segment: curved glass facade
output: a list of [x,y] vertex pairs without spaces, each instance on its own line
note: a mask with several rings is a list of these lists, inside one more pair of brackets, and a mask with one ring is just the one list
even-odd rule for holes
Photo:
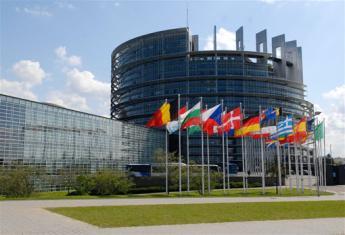
[[[228,109],[237,108],[241,102],[248,115],[258,113],[260,104],[262,108],[273,107],[281,107],[284,113],[291,113],[297,116],[303,115],[312,105],[304,100],[304,84],[288,78],[287,74],[294,65],[273,57],[270,53],[237,51],[199,51],[190,49],[199,47],[194,45],[188,28],[181,28],[148,34],[133,39],[118,46],[112,53],[112,82],[111,117],[139,124],[145,124],[152,114],[162,103],[166,99],[174,99],[180,93],[182,106],[187,100],[190,106],[197,102],[198,98],[202,96],[208,107],[218,104],[223,100],[225,105]],[[200,143],[196,140],[191,140],[191,156],[194,150],[196,155],[200,155]],[[241,155],[241,149],[236,148],[238,140],[232,140],[230,153],[234,155]],[[282,73],[276,66],[285,66],[287,73]],[[214,148],[214,154],[221,152],[221,148]],[[213,162],[218,163],[217,156]],[[214,142],[220,141],[215,137]]]

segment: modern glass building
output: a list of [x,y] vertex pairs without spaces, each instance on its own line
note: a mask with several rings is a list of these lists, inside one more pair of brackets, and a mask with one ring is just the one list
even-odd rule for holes
[[135,163],[152,163],[153,152],[158,148],[164,148],[165,144],[164,137],[164,132],[118,121],[103,117],[68,109],[51,104],[35,102],[0,94],[0,166],[4,169],[9,169],[14,165],[32,166],[42,171],[45,179],[35,183],[39,190],[59,190],[65,186],[63,175],[70,174],[91,173],[103,168],[118,169],[124,169],[126,164]]
[[[298,47],[296,41],[285,41],[285,35],[280,35],[272,38],[272,54],[267,51],[267,32],[264,30],[256,34],[256,51],[244,51],[243,36],[243,26],[236,31],[236,50],[217,50],[216,39],[214,45],[214,50],[204,51],[199,50],[198,35],[192,35],[189,28],[180,28],[152,33],[134,38],[116,47],[111,56],[112,63],[111,100],[111,118],[138,124],[145,124],[155,110],[163,103],[164,99],[173,100],[180,94],[182,106],[188,101],[190,107],[198,101],[199,97],[203,97],[203,103],[210,107],[223,101],[228,110],[237,107],[242,103],[247,116],[259,113],[259,104],[263,108],[274,107],[281,107],[284,114],[292,114],[297,118],[313,110],[313,105],[305,100],[305,85],[303,84],[302,49]],[[229,139],[229,153],[231,161],[241,166],[241,141],[236,139]],[[222,156],[221,138],[211,138],[211,163],[220,164]],[[193,160],[200,161],[200,139],[196,137],[190,139],[190,155]],[[183,149],[185,155],[185,143]]]

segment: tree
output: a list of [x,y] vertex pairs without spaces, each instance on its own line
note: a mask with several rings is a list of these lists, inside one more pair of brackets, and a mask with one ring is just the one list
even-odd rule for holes
[[34,173],[33,169],[28,167],[22,166],[14,166],[14,168],[10,169],[1,169],[0,176],[0,193],[6,196],[7,197],[26,197],[31,195],[31,194],[34,190],[34,186],[33,181]]

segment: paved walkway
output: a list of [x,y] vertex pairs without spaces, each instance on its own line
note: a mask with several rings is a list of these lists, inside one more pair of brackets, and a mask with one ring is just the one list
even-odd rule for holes
[[337,219],[323,219],[280,221],[250,222],[238,222],[215,224],[182,225],[166,226],[150,226],[146,227],[102,229],[70,218],[47,211],[42,208],[53,207],[96,206],[117,205],[180,204],[205,203],[221,203],[252,202],[294,201],[342,200],[345,200],[345,186],[339,186],[335,187],[328,187],[329,191],[337,192],[336,195],[317,197],[268,197],[236,198],[163,198],[137,199],[102,199],[80,200],[68,200],[4,201],[0,202],[0,233],[3,234],[106,234],[224,234],[232,231],[236,234],[277,234],[277,231],[287,234],[306,234],[310,233],[317,234],[345,234],[345,218]]

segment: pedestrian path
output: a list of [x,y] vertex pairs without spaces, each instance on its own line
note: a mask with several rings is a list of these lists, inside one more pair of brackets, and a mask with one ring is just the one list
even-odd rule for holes
[[[316,234],[341,234],[345,233],[340,227],[345,224],[345,219],[297,220],[294,222],[273,221],[270,228],[270,221],[260,222],[241,222],[216,224],[159,226],[141,227],[131,228],[103,229],[50,212],[44,209],[50,207],[65,207],[88,206],[133,205],[170,204],[220,203],[253,202],[297,201],[339,200],[345,200],[345,187],[340,186],[328,189],[337,193],[335,195],[318,197],[314,196],[298,197],[275,197],[227,198],[223,197],[207,198],[158,198],[136,199],[101,199],[79,200],[44,200],[0,201],[0,234],[101,234],[211,234],[214,230],[218,234],[226,233],[232,229],[241,229],[248,234],[255,233],[255,229],[259,229],[262,225],[264,234],[274,234],[274,228],[284,228],[284,225],[288,229],[296,222],[297,229],[299,226],[302,232],[311,231],[314,225],[320,228],[315,230]],[[298,234],[299,230],[294,230],[293,234]],[[307,230],[302,229],[304,222]],[[240,234],[241,230],[237,230],[236,234]],[[182,226],[186,230],[181,230]],[[334,229],[338,232],[333,233]],[[200,232],[194,233],[194,230]],[[312,224],[308,227],[309,222]],[[300,225],[298,221],[302,221]],[[330,226],[329,230],[325,230]]]

